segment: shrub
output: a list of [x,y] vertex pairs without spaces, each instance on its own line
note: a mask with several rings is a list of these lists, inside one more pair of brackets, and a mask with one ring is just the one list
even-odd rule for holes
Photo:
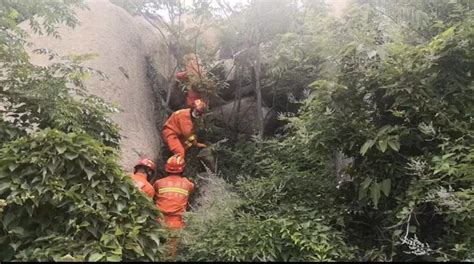
[[125,175],[117,164],[117,156],[115,151],[86,134],[66,133],[55,130],[46,129],[27,137],[22,138],[7,144],[0,150],[0,196],[7,202],[0,216],[2,224],[0,231],[0,245],[2,249],[0,259],[30,261],[66,260],[97,261],[145,260],[152,261],[160,260],[162,247],[161,241],[164,237],[164,231],[154,219],[159,213],[153,203],[147,198],[132,184],[129,176]]

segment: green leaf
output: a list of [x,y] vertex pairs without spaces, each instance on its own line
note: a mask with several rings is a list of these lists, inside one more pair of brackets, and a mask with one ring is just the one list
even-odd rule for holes
[[21,227],[17,227],[19,226],[12,228],[9,233],[13,233],[20,236],[23,236],[24,232],[24,229]]
[[381,185],[376,182],[373,182],[370,189],[371,193],[371,197],[374,204],[374,206],[377,210],[378,207],[378,204],[380,196],[380,190],[381,192],[380,186]]
[[157,247],[161,245],[161,243],[159,239],[159,236],[157,234],[151,233],[147,235],[149,236],[148,237],[154,241],[157,244],[153,246],[157,246]]
[[101,182],[97,180],[98,181],[92,181],[91,187],[94,188]]
[[116,237],[109,234],[103,234],[100,239],[100,242],[104,245],[108,245],[110,241],[111,241]]
[[389,196],[391,188],[391,179],[386,179],[382,181],[381,185],[381,189],[387,198]]
[[388,144],[393,150],[398,152],[400,148],[400,143],[398,139],[396,138],[390,138],[390,141],[389,139]]
[[107,256],[106,260],[112,262],[120,262],[122,259],[122,257],[118,255],[114,255],[110,256]]
[[89,226],[87,226],[86,229],[88,231],[97,238],[97,227],[95,227],[91,225]]
[[78,157],[79,155],[76,153],[67,152],[65,155],[65,156],[68,160],[72,160]]
[[146,216],[139,216],[136,220],[137,223],[144,223],[146,220]]
[[378,146],[382,153],[386,153],[385,152],[387,148],[387,140],[385,139],[380,140],[378,142]]
[[121,201],[117,201],[116,205],[117,207],[117,211],[120,212],[125,208],[125,203],[124,205]]
[[3,217],[3,223],[2,223],[4,227],[8,227],[10,223],[11,223],[17,218],[15,214],[14,215],[13,211],[7,211],[7,212]]
[[19,164],[16,163],[8,165],[8,168],[11,170],[9,171],[13,171],[19,166],[17,165]]
[[84,168],[85,173],[86,172],[88,180],[91,180],[92,176],[96,174],[96,172],[88,168]]
[[395,230],[393,234],[393,235],[398,237],[403,231],[404,230],[402,230],[398,229],[400,230]]
[[143,256],[144,254],[144,253],[141,247],[137,244],[136,243],[133,247],[132,245],[132,250],[140,256]]
[[116,226],[115,235],[115,236],[119,236],[124,234],[124,233],[121,228],[117,227]]
[[358,196],[358,200],[360,200],[364,199],[367,195],[367,190],[363,188],[360,188],[359,191]]
[[383,136],[381,135],[386,134],[387,131],[393,127],[389,125],[387,125],[383,126],[377,133],[377,136],[375,137]]
[[87,221],[83,221],[80,225],[81,227],[85,227],[90,226],[90,223]]
[[67,147],[65,146],[55,146],[55,147],[58,152],[58,154],[62,154],[66,151]]
[[88,259],[88,261],[95,262],[99,261],[100,260],[104,257],[105,254],[101,253],[94,253],[90,255]]
[[128,200],[130,198],[129,189],[126,185],[121,185],[120,188],[125,194]]
[[10,176],[11,175],[4,170],[0,170],[0,179],[5,178]]
[[367,189],[368,187],[372,182],[372,178],[368,177],[361,183],[362,190],[363,189]]
[[0,183],[0,193],[1,195],[4,191],[9,189],[10,187],[10,182],[2,182],[4,183]]
[[13,250],[17,251],[16,250],[23,244],[19,241],[15,243],[10,243],[9,246],[10,246],[14,249]]
[[454,155],[456,154],[454,153],[449,153],[444,155],[443,154],[442,159],[447,159],[453,156]]
[[361,148],[360,150],[360,154],[363,156],[365,155],[369,148],[370,148],[374,145],[375,141],[373,140],[367,140]]
[[116,240],[114,241],[116,242],[115,247],[111,252],[112,253],[116,255],[122,256],[122,248],[119,244],[118,246],[118,241]]

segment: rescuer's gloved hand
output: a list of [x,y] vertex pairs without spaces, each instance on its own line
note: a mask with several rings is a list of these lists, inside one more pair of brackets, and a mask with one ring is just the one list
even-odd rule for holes
[[199,143],[196,143],[196,147],[201,148],[205,148],[208,146],[205,144],[201,143],[197,142]]

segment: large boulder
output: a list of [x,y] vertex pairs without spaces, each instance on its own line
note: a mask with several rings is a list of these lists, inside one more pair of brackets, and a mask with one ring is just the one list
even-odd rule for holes
[[[236,127],[239,132],[251,135],[258,132],[259,123],[257,117],[257,103],[254,97],[248,97],[241,99],[239,112],[238,100],[233,101],[224,105],[216,107],[212,109],[212,115],[214,119],[224,126],[231,127],[238,126]],[[266,107],[262,107],[264,119],[264,126],[265,134],[270,134],[274,132],[277,124],[277,116],[274,111]]]
[[[147,156],[153,159],[158,159],[160,154],[160,128],[157,124],[161,120],[157,120],[159,107],[147,76],[147,57],[160,57],[161,69],[164,75],[168,74],[171,58],[166,48],[159,38],[157,30],[141,17],[134,17],[120,7],[106,0],[87,1],[90,10],[77,10],[76,13],[81,25],[73,29],[64,25],[57,28],[61,38],[57,39],[47,36],[40,36],[33,33],[26,22],[21,26],[31,34],[30,41],[34,44],[34,48],[48,48],[61,55],[95,54],[99,56],[84,63],[84,65],[102,71],[108,76],[108,80],[102,80],[98,77],[93,77],[85,82],[90,93],[101,97],[108,102],[118,106],[122,111],[112,116],[113,120],[118,124],[121,130],[121,164],[129,172],[137,160],[142,156]],[[51,63],[45,55],[31,54],[33,63],[40,65],[47,65]]]

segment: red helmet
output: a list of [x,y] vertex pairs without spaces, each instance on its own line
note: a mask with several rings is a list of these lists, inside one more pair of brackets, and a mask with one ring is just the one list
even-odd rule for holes
[[154,162],[149,159],[143,159],[139,161],[137,165],[134,166],[135,170],[138,166],[142,166],[150,169],[154,172],[156,170],[156,166]]
[[185,160],[178,155],[176,154],[169,158],[165,166],[165,171],[169,173],[182,173],[184,170],[185,164]]
[[204,112],[207,107],[207,105],[203,100],[199,99],[198,99],[193,102],[193,110],[194,108],[197,112],[202,113]]

